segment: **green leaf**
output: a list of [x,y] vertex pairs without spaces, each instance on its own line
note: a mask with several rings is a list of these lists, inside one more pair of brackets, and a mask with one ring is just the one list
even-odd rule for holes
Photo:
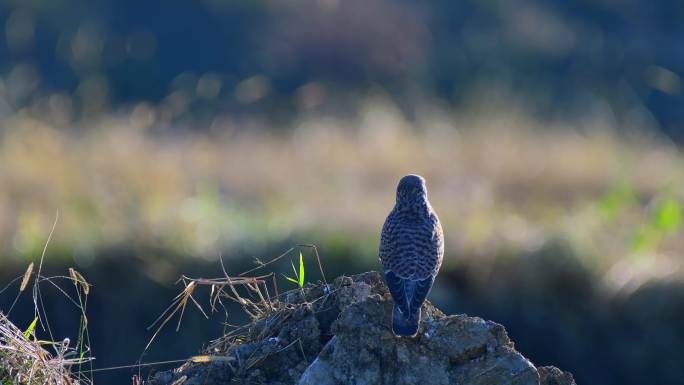
[[292,283],[298,284],[298,281],[297,280],[290,277],[285,276],[285,278],[289,281],[294,282]]
[[305,270],[303,260],[303,256],[300,251],[299,262],[299,274],[295,267],[293,262],[291,260],[291,265],[295,278],[293,278],[283,275],[287,280],[296,284],[300,287],[300,288],[304,286],[305,280]]
[[24,333],[24,335],[27,339],[31,336],[35,329],[38,319],[38,317],[36,317],[31,323],[28,327]]
[[293,272],[293,274],[295,278],[287,277],[286,275],[286,278],[290,281],[296,283],[294,284],[299,284],[297,271],[296,270],[294,266],[294,264],[291,260],[291,265]]
[[299,261],[299,286],[302,287],[303,287],[305,281],[304,279],[305,271],[303,261],[303,257],[301,252],[300,250]]

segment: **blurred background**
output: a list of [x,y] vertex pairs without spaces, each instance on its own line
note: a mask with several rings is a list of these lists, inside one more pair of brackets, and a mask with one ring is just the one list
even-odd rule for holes
[[[489,1],[315,0],[286,1],[152,0],[7,0],[0,2],[0,289],[0,309],[6,313],[18,290],[17,277],[40,256],[58,210],[59,220],[46,254],[46,273],[62,276],[73,266],[93,285],[87,307],[95,367],[130,364],[138,359],[153,332],[146,329],[182,288],[174,284],[179,275],[222,276],[219,255],[232,275],[254,266],[254,257],[267,260],[302,242],[318,245],[327,278],[379,268],[377,250],[380,227],[393,204],[396,181],[406,173],[423,174],[446,235],[446,258],[430,299],[447,312],[480,316],[504,324],[519,350],[537,365],[556,365],[575,374],[579,384],[676,384],[684,379],[684,239],[682,201],[684,194],[684,22],[682,1]],[[197,353],[206,342],[220,336],[224,316],[217,314],[206,321],[198,311],[187,311],[180,332],[167,327],[145,355],[143,361],[179,359]],[[79,311],[54,288],[44,287],[46,310],[57,338],[78,336]],[[27,294],[9,316],[21,328],[33,320],[33,303]],[[96,373],[95,384],[128,384],[135,369]],[[303,247],[309,280],[319,279],[311,250]],[[287,275],[297,252],[272,269]],[[240,314],[230,313],[228,323],[245,322]]]

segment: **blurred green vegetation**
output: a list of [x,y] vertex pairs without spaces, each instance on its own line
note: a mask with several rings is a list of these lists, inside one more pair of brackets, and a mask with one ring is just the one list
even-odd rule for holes
[[[51,253],[70,259],[83,268],[97,259],[98,251],[115,248],[152,249],[167,255],[213,261],[226,250],[263,247],[270,244],[285,244],[292,239],[333,247],[338,242],[355,244],[359,257],[374,258],[380,224],[393,204],[394,186],[399,176],[412,171],[427,176],[431,198],[445,225],[448,255],[446,264],[468,261],[481,265],[500,255],[526,255],[554,239],[563,239],[587,266],[619,288],[628,281],[681,273],[682,154],[666,141],[644,136],[628,138],[616,135],[611,127],[589,130],[544,128],[530,117],[510,111],[488,116],[452,114],[446,111],[409,122],[387,99],[369,99],[358,121],[329,120],[317,117],[305,118],[287,135],[274,136],[263,133],[227,134],[160,133],[132,125],[130,121],[116,117],[102,122],[88,134],[66,132],[38,119],[19,114],[0,136],[0,208],[4,214],[0,223],[0,248],[5,259],[31,259],[41,250],[56,210],[62,215]],[[640,266],[638,259],[651,261]],[[497,128],[506,123],[506,132]]]

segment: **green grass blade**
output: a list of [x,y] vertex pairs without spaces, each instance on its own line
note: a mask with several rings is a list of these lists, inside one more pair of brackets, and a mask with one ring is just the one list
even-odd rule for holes
[[305,278],[305,271],[303,261],[303,257],[301,252],[300,250],[299,261],[299,286],[302,287],[303,287],[305,281],[304,276]]
[[31,323],[28,327],[24,333],[24,335],[27,339],[31,336],[35,329],[38,319],[38,317],[36,317]]
[[297,280],[290,277],[285,276],[285,278],[289,281],[294,282],[292,283],[298,284],[298,281]]

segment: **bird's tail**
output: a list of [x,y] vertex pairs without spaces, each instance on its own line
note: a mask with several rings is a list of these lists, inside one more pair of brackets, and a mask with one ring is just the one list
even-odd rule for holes
[[406,314],[401,311],[397,305],[394,305],[393,312],[393,317],[392,328],[395,335],[400,336],[413,336],[417,333],[421,317],[421,309],[419,308]]

